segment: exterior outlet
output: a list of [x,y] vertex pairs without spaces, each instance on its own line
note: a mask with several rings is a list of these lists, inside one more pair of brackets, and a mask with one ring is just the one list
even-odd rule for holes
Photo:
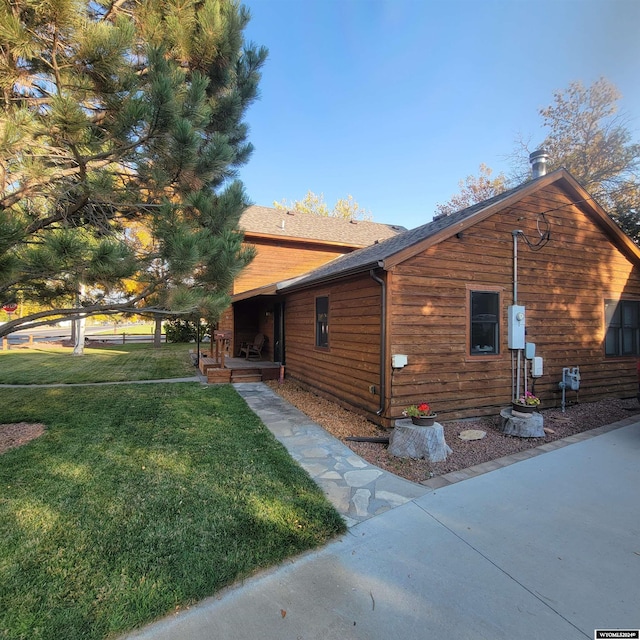
[[403,354],[392,354],[392,368],[402,368],[408,365],[408,356]]
[[376,393],[376,386],[374,385],[370,385],[369,387],[369,391],[370,393],[375,395]]

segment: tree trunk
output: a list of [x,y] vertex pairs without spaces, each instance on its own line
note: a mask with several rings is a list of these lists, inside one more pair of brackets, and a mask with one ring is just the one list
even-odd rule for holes
[[[85,337],[86,316],[81,316],[73,322],[74,332],[74,346],[73,355],[84,355]],[[77,306],[79,307],[83,296],[85,292],[85,285],[81,283],[77,300]]]
[[153,318],[155,319],[154,335],[154,339],[153,343],[155,348],[160,348],[162,345],[162,316],[157,315]]
[[84,355],[85,337],[85,330],[86,320],[85,316],[83,316],[74,321],[75,329],[75,337],[73,355]]

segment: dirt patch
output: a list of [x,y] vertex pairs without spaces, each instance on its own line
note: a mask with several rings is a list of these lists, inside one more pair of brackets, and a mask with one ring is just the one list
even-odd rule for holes
[[37,423],[32,423],[20,422],[22,423],[4,424],[0,424],[0,455],[9,450],[23,445],[43,434],[45,430],[45,425]]
[[[390,431],[379,427],[366,419],[301,388],[293,382],[286,381],[280,386],[275,380],[266,383],[277,393],[351,448],[357,454],[372,464],[412,481],[421,482],[435,476],[463,469],[565,437],[612,423],[635,414],[640,414],[640,406],[636,399],[609,399],[591,403],[581,403],[568,406],[563,414],[560,409],[542,410],[546,434],[544,438],[521,438],[504,435],[498,428],[500,420],[499,416],[495,416],[457,421],[443,422],[446,442],[454,451],[444,462],[432,463],[425,460],[407,460],[390,455],[386,444],[355,442],[345,440],[349,436],[382,437],[390,435]],[[463,441],[458,434],[468,429],[479,429],[486,432],[487,436],[480,440]]]

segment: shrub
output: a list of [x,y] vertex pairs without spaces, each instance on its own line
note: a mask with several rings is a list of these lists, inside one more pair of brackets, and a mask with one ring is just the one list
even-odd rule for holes
[[[174,343],[183,343],[196,341],[197,337],[197,323],[193,321],[181,319],[175,319],[164,322],[164,328],[167,342]],[[205,335],[210,335],[210,324],[200,324],[200,336],[201,340]]]

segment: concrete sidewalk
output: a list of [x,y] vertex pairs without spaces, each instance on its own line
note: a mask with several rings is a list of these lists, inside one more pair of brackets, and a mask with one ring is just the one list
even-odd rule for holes
[[596,627],[640,629],[640,422],[634,423],[466,480],[427,492],[373,517],[352,524],[348,534],[320,550],[298,558],[222,592],[187,611],[165,619],[126,637],[132,640],[259,640],[439,639],[536,640],[593,638]]

